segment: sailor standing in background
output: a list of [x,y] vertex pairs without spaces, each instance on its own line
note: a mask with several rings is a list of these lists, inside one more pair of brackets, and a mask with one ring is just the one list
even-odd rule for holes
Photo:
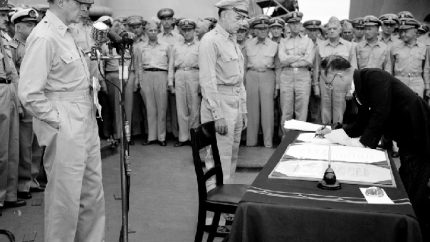
[[101,168],[100,142],[95,114],[93,95],[91,89],[90,73],[82,49],[78,47],[68,26],[79,21],[79,17],[89,10],[94,0],[49,0],[49,8],[46,15],[34,29],[28,38],[27,43],[26,54],[22,63],[19,85],[19,96],[23,105],[33,116],[33,129],[41,146],[45,146],[44,164],[48,179],[45,195],[45,223],[44,242],[54,242],[92,241],[97,242],[104,241],[105,223],[105,207]]
[[[244,69],[243,71],[244,60],[239,47],[234,37],[239,27],[239,22],[246,17],[249,4],[247,0],[221,0],[215,5],[218,9],[219,21],[214,29],[208,33],[204,35],[201,41],[199,51],[199,65],[200,69],[199,76],[203,100],[201,106],[201,120],[203,124],[210,121],[215,121],[217,143],[220,155],[224,181],[226,183],[232,183],[232,177],[235,173],[238,157],[239,146],[242,129],[246,126],[247,121],[246,112],[246,92],[243,83]],[[206,166],[209,169],[215,165],[209,151],[205,160]]]
[[[36,180],[38,173],[40,165],[40,160],[32,160],[32,154],[33,142],[37,142],[34,138],[32,123],[32,117],[29,112],[24,109],[22,115],[20,115],[19,130],[19,148],[20,152],[18,175],[18,198],[25,199],[30,199],[31,197],[30,190],[31,186],[37,185]],[[25,53],[25,44],[29,35],[38,22],[38,14],[36,10],[30,8],[21,10],[15,13],[11,18],[12,23],[15,25],[15,35],[9,44],[12,55],[12,59],[15,65],[18,74],[19,76],[21,63]]]

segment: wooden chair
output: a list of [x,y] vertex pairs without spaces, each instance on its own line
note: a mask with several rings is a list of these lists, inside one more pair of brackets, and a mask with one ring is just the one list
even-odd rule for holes
[[[223,177],[219,153],[217,145],[214,122],[213,121],[201,125],[196,128],[190,130],[191,136],[192,150],[195,170],[197,179],[199,199],[199,207],[197,229],[195,236],[195,242],[201,242],[205,231],[209,233],[207,241],[213,241],[214,237],[224,237],[228,234],[217,232],[221,213],[234,214],[236,210],[238,203],[242,197],[246,190],[247,186],[242,184],[223,184]],[[214,167],[204,172],[203,167],[203,163],[200,157],[200,150],[210,145],[214,162]],[[216,179],[216,187],[208,192],[206,186],[206,182],[214,175]],[[213,212],[214,216],[211,225],[205,225],[207,211]]]

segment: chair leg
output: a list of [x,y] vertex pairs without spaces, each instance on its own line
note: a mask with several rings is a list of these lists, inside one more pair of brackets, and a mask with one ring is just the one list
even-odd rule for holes
[[208,237],[207,242],[213,242],[214,238],[216,237],[217,231],[217,230],[219,223],[221,213],[217,212],[215,212],[214,215],[210,231]]
[[195,235],[195,242],[201,242],[203,238],[204,231],[206,218],[206,213],[205,209],[201,208],[201,206],[199,206],[198,218],[196,234]]

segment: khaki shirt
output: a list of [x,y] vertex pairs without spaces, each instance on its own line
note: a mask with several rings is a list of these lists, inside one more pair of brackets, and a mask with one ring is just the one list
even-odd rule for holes
[[393,36],[393,35],[387,38],[383,38],[382,34],[379,38],[379,42],[380,41],[384,43],[390,48],[395,45],[400,43],[403,41],[399,40],[396,36]]
[[426,46],[420,42],[417,41],[414,45],[408,45],[403,42],[396,45],[391,48],[391,55],[393,66],[393,72],[394,76],[422,76],[425,85],[425,89],[430,89],[430,59],[429,52]]
[[315,55],[314,48],[314,44],[312,40],[306,36],[300,34],[294,37],[291,36],[287,38],[282,39],[279,45],[279,54],[278,52],[280,62],[283,67],[290,67],[294,63],[298,65],[294,67],[311,67],[313,63]]
[[45,16],[33,30],[27,40],[26,54],[21,65],[21,74],[19,83],[19,96],[22,103],[27,110],[36,118],[49,123],[59,123],[58,113],[44,93],[57,92],[64,92],[85,91],[89,90],[90,85],[89,72],[82,49],[78,48],[68,27],[56,16],[52,12],[48,10]]
[[160,33],[157,35],[158,39],[158,41],[164,42],[168,44],[169,45],[173,45],[176,43],[180,43],[184,42],[184,40],[183,36],[173,30],[169,33],[165,33],[165,32]]
[[278,48],[278,44],[267,38],[260,43],[257,37],[256,37],[251,40],[245,43],[245,47],[247,58],[247,69],[263,69],[261,70],[269,69],[275,69],[275,58],[277,54]]
[[418,40],[420,42],[429,47],[430,45],[430,33],[426,33],[428,34],[425,34],[419,37]]
[[390,73],[392,72],[392,68],[390,55],[389,48],[387,45],[380,41],[371,44],[371,43],[365,41],[357,44],[355,50],[356,48],[357,64],[359,69],[368,68],[378,68],[386,71]]
[[199,68],[198,61],[199,47],[200,43],[196,40],[192,42],[188,43],[183,42],[174,44],[172,48],[170,61],[169,62],[169,83],[168,81],[169,86],[172,86],[174,82],[174,75],[175,71],[179,68],[192,68],[197,69]]
[[14,63],[16,70],[19,76],[20,71],[20,67],[22,62],[22,60],[25,54],[25,41],[19,39],[15,37],[7,44],[11,47],[10,48],[11,54],[13,63]]
[[218,24],[213,30],[204,35],[200,43],[199,54],[199,80],[203,99],[208,102],[214,121],[225,117],[221,108],[220,99],[218,91],[218,86],[225,86],[238,87],[240,99],[239,108],[239,112],[243,113],[247,113],[246,104],[246,92],[243,84],[244,70],[244,58],[238,45],[234,37],[232,36]]
[[138,77],[142,77],[144,70],[150,68],[156,68],[168,71],[169,67],[170,52],[171,50],[170,46],[164,42],[157,41],[156,43],[151,43],[149,42],[145,44],[140,48],[140,52],[137,60],[139,68],[138,67],[139,72]]

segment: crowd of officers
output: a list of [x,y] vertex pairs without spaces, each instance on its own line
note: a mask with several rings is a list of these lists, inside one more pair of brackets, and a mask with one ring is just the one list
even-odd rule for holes
[[[351,80],[347,80],[341,75],[336,75],[329,81],[320,66],[323,59],[337,54],[348,60],[355,69],[380,68],[390,73],[403,82],[424,99],[430,97],[430,35],[429,30],[430,16],[426,17],[422,25],[410,12],[404,11],[397,14],[385,14],[381,16],[367,16],[350,20],[340,20],[333,16],[324,26],[319,20],[309,20],[302,23],[303,13],[291,12],[284,17],[270,17],[263,15],[241,21],[236,35],[230,36],[239,46],[244,60],[244,83],[246,91],[247,129],[242,138],[247,146],[257,146],[274,147],[273,141],[285,133],[283,123],[287,120],[294,119],[330,125],[344,123],[354,89]],[[125,18],[113,18],[105,16],[97,20],[106,23],[117,33],[130,32],[134,42],[129,52],[131,60],[124,65],[128,72],[125,88],[125,111],[127,119],[132,123],[132,130],[140,130],[144,138],[143,145],[158,144],[166,147],[168,134],[175,138],[175,147],[189,145],[189,129],[201,124],[202,84],[208,96],[212,88],[218,88],[199,81],[199,62],[200,42],[204,35],[217,26],[217,19],[209,18],[194,20],[186,18],[175,18],[173,9],[165,8],[158,11],[156,19],[145,19],[139,15]],[[41,161],[32,159],[32,154],[38,147],[32,131],[32,118],[20,104],[16,96],[3,95],[6,89],[13,94],[18,82],[20,64],[25,52],[26,39],[33,28],[41,18],[36,10],[31,8],[13,9],[3,1],[0,10],[0,18],[4,23],[0,46],[0,123],[0,206],[9,207],[26,205],[21,199],[31,198],[30,190],[43,191],[36,179]],[[113,141],[117,140],[121,131],[118,100],[119,94],[116,88],[124,77],[118,60],[108,60],[101,64],[94,61],[88,61],[90,74],[101,81],[102,90],[99,94],[102,104],[100,136],[108,138]],[[86,17],[71,28],[76,44],[88,53],[95,44],[91,37],[92,22]],[[226,79],[236,71],[225,66],[219,70]],[[9,37],[6,26],[8,21],[14,25],[13,37]],[[235,58],[227,53],[220,56],[225,64]],[[216,120],[225,114],[212,110],[212,118]],[[107,46],[102,46],[105,53],[109,53]],[[263,138],[261,144],[258,139],[261,133]]]

